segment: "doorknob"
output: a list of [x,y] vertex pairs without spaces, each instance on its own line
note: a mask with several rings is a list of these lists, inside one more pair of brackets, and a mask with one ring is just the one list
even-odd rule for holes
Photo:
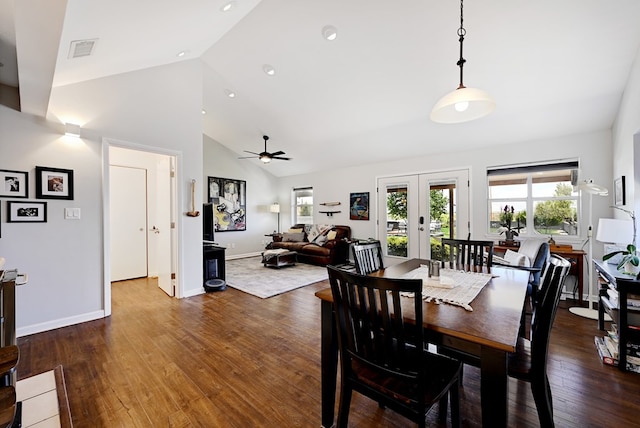
[[421,231],[424,231],[426,229],[423,227],[419,227],[420,232]]
[[160,230],[154,225],[151,230],[156,234],[159,234],[160,232]]

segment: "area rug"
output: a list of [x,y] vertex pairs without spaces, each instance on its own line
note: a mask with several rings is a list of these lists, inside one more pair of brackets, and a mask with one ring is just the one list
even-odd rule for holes
[[37,427],[52,427],[71,428],[72,424],[66,388],[62,366],[57,366],[53,370],[16,381],[16,396],[22,407],[21,412],[21,424],[22,428]]
[[284,293],[328,278],[327,268],[301,263],[290,266],[279,268],[264,267],[259,256],[230,260],[226,260],[226,281],[228,286],[264,299]]

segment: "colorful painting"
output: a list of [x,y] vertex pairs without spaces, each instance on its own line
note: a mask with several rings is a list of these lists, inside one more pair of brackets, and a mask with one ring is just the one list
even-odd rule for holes
[[363,192],[359,193],[350,193],[350,220],[369,220],[369,192]]
[[242,231],[246,230],[246,182],[241,180],[213,177],[208,177],[208,202],[212,203],[214,207],[214,224],[215,232],[238,231]]

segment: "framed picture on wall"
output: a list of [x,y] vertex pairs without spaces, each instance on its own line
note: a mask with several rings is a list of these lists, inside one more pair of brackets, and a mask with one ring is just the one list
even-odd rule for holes
[[208,177],[208,202],[213,204],[214,208],[214,226],[215,232],[238,231],[242,231],[246,230],[246,182],[242,180],[214,177]]
[[622,176],[614,180],[614,206],[622,206],[626,204],[625,185],[625,176]]
[[7,222],[12,223],[22,223],[43,222],[47,221],[47,202],[34,202],[12,201],[7,201]]
[[350,193],[350,220],[369,220],[369,192],[362,192],[358,193]]
[[0,197],[24,198],[28,198],[28,172],[7,170],[0,170]]
[[41,199],[55,199],[74,200],[74,189],[73,170],[36,166],[36,198]]

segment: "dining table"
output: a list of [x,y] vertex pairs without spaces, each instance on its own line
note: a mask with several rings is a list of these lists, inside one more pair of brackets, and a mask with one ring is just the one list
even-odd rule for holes
[[[494,266],[490,268],[491,277],[469,304],[470,308],[439,302],[423,300],[423,327],[430,343],[441,349],[450,350],[465,356],[465,362],[477,365],[480,369],[482,427],[506,427],[508,420],[508,354],[515,351],[526,296],[529,273],[522,270]],[[336,327],[333,309],[333,299],[331,289],[325,288],[314,293],[321,301],[321,365],[322,427],[328,428],[333,426],[337,383],[338,349]],[[421,267],[429,264],[430,260],[410,259],[370,274],[390,278],[401,278]],[[439,274],[446,276],[448,271],[444,268]]]

